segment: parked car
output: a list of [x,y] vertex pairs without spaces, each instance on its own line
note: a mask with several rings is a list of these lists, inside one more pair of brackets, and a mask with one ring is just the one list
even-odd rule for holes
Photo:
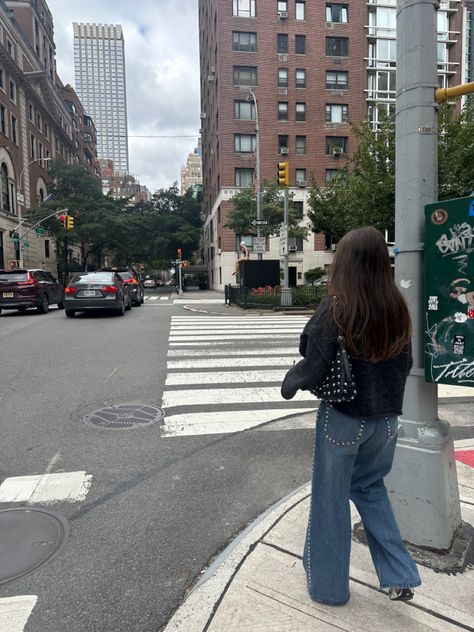
[[60,310],[64,308],[64,293],[62,285],[47,271],[40,269],[16,269],[10,270],[0,270],[0,314],[3,309],[16,309],[21,312],[29,308],[36,308],[39,313],[48,313],[50,304],[56,304]]
[[156,288],[157,286],[157,284],[155,280],[153,279],[145,279],[143,283],[145,289],[146,288]]
[[120,275],[115,272],[98,271],[100,272],[87,272],[74,274],[65,290],[65,312],[67,317],[73,317],[77,311],[84,311],[102,309],[109,309],[115,311],[117,315],[123,316],[124,312],[131,309],[132,303],[128,284],[124,283]]
[[111,267],[105,268],[100,268],[100,271],[110,271],[118,273],[125,283],[129,288],[131,300],[134,305],[139,306],[144,303],[144,288],[143,283],[139,274],[136,270],[130,267]]

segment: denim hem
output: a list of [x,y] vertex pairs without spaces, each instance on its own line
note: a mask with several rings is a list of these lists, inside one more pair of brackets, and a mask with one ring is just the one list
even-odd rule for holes
[[350,597],[350,594],[347,599],[343,601],[337,601],[326,599],[319,599],[310,594],[310,596],[313,601],[327,605],[336,606],[340,606],[344,605],[349,601]]
[[406,584],[389,584],[391,585],[381,584],[380,587],[381,589],[396,588],[396,589],[403,588],[414,588],[420,586],[422,582],[421,583],[421,579],[418,583]]

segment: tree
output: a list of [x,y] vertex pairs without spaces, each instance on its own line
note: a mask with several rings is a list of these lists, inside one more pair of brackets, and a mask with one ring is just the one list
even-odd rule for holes
[[[238,235],[254,235],[258,233],[252,222],[256,217],[256,197],[253,187],[248,187],[241,190],[232,198],[233,208],[229,211],[226,226],[232,230]],[[260,228],[260,234],[265,237],[277,235],[284,218],[284,204],[283,193],[276,182],[267,181],[262,183],[261,192],[261,211],[262,219],[266,219],[268,224]],[[289,193],[288,223],[290,236],[306,238],[308,231],[308,227],[299,225],[302,217],[294,203],[294,195]]]
[[[338,239],[353,228],[364,225],[372,225],[380,229],[393,229],[395,218],[395,121],[386,116],[382,121],[378,131],[374,133],[370,124],[366,121],[357,126],[351,126],[359,144],[352,157],[347,159],[339,175],[323,186],[314,183],[311,189],[309,202],[311,207],[309,214],[314,232],[328,232]],[[439,200],[467,196],[474,190],[474,100],[470,99],[459,114],[452,104],[441,107],[439,115],[439,141],[438,145],[439,179]]]

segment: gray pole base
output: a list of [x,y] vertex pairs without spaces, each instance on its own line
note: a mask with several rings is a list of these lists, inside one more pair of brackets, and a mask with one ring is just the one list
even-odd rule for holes
[[461,525],[461,516],[454,447],[448,423],[439,421],[423,424],[403,419],[400,431],[392,470],[385,480],[392,505],[403,539],[413,545],[427,547],[434,550],[447,551],[451,549],[455,536]]
[[290,307],[292,306],[292,289],[290,288],[281,288],[280,300],[280,304],[281,306]]
[[[423,547],[418,547],[406,542],[407,547],[416,563],[439,572],[450,574],[463,573],[466,569],[470,569],[474,563],[474,528],[468,523],[462,522],[460,527],[456,533],[450,550],[446,552],[442,552]],[[354,524],[352,537],[357,542],[367,545],[365,534],[362,523],[361,522]]]

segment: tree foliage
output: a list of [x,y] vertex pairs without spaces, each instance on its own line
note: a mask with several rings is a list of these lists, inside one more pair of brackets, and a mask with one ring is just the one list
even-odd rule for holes
[[[252,224],[252,220],[256,219],[256,197],[253,187],[247,187],[239,191],[232,199],[233,207],[229,212],[225,226],[231,229],[238,235],[257,235],[257,230]],[[268,224],[261,227],[260,232],[261,236],[275,236],[283,223],[284,215],[284,198],[283,193],[276,182],[264,181],[261,187],[261,218],[267,220]],[[289,193],[288,216],[289,236],[306,238],[308,231],[308,227],[300,225],[302,217],[295,204],[294,195]]]
[[101,265],[105,252],[111,255],[115,263],[119,265],[142,262],[153,268],[170,266],[170,260],[176,256],[176,248],[181,247],[185,258],[190,258],[198,246],[201,228],[201,206],[190,191],[181,197],[175,182],[169,189],[161,189],[154,193],[150,202],[131,205],[128,199],[116,200],[102,193],[100,182],[81,166],[55,163],[50,171],[54,184],[51,190],[51,197],[36,208],[30,210],[29,219],[33,224],[58,209],[67,209],[70,215],[74,217],[74,228],[67,232],[55,216],[42,224],[56,239],[58,254],[63,250],[65,237],[80,246],[83,266],[88,262]]
[[[395,121],[387,116],[382,121],[378,132],[374,133],[370,124],[366,121],[358,125],[350,125],[359,144],[352,156],[346,160],[337,176],[323,186],[314,183],[311,189],[309,202],[311,209],[309,214],[314,232],[328,232],[338,240],[348,231],[361,225],[372,225],[380,229],[393,230],[395,219]],[[452,105],[442,106],[439,115],[439,141],[438,148],[439,178],[439,200],[469,195],[474,188],[474,100],[469,100],[459,115]]]

